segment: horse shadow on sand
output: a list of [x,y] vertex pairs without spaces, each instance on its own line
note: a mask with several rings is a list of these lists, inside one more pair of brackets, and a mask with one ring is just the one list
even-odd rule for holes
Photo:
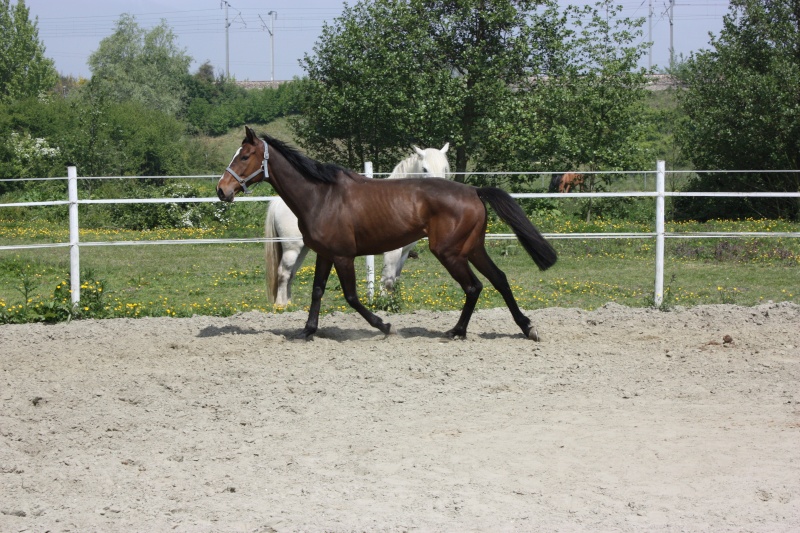
[[[330,326],[319,329],[314,335],[313,339],[330,340],[339,342],[360,341],[383,341],[390,342],[394,340],[419,339],[426,339],[438,342],[455,342],[445,336],[442,330],[419,327],[401,327],[395,334],[385,335],[374,330],[356,327],[350,328],[345,328],[337,326]],[[519,333],[512,332],[506,333],[484,332],[482,333],[469,333],[467,338],[479,338],[485,340],[523,338]],[[275,335],[282,336],[287,340],[293,340],[299,342],[308,342],[298,337],[299,331],[295,329],[284,328],[269,331]],[[459,341],[464,339],[455,339]]]
[[258,330],[251,328],[242,328],[238,326],[230,325],[220,327],[214,326],[208,326],[202,329],[197,335],[198,338],[204,338],[221,336],[226,335],[255,335],[264,333],[264,330]]
[[[449,342],[454,340],[445,336],[443,330],[415,326],[398,328],[397,334],[385,335],[374,330],[356,327],[346,328],[335,326],[320,328],[314,335],[314,338],[341,342],[348,341],[375,341],[399,339],[427,339],[440,342]],[[283,337],[287,340],[295,340],[299,342],[307,342],[299,337],[300,330],[296,328],[264,329],[244,328],[234,325],[219,326],[208,326],[200,330],[196,337],[203,338],[236,335],[257,335],[268,333]],[[519,333],[480,332],[482,333],[469,333],[468,339],[477,337],[484,340],[521,338]]]

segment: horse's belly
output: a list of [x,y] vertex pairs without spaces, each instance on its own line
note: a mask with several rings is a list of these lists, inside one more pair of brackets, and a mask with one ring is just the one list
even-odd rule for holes
[[356,255],[367,255],[378,254],[397,249],[425,237],[426,233],[422,227],[408,227],[398,228],[398,231],[392,231],[392,227],[385,226],[379,231],[372,231],[365,229],[356,232]]

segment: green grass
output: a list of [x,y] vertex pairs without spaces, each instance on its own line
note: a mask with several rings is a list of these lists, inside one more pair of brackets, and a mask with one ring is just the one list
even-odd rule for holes
[[[267,304],[262,244],[174,245],[81,247],[82,301],[76,313],[68,303],[69,252],[67,248],[0,251],[0,322],[55,321],[75,317],[110,317],[226,315],[249,310],[278,311]],[[653,239],[599,240],[553,239],[560,260],[552,269],[541,273],[515,241],[489,241],[488,247],[496,263],[505,271],[521,307],[531,309],[556,306],[592,309],[611,301],[630,306],[652,306],[655,270]],[[767,300],[800,302],[800,240],[775,238],[719,239],[667,240],[664,307],[717,303],[752,305]],[[644,221],[653,219],[653,199],[626,201],[615,199],[594,200],[594,219],[587,224],[578,216],[585,199],[558,199],[523,201],[534,221],[545,233],[653,232],[652,224],[613,220],[617,210]],[[442,310],[460,309],[464,294],[422,243],[418,246],[419,258],[408,262],[395,295],[376,298],[372,306],[392,312],[408,312],[419,309]],[[81,241],[153,240],[263,236],[264,204],[240,201],[231,206],[231,222],[226,226],[135,231],[106,228],[81,229]],[[62,208],[30,208],[23,214],[13,207],[0,214],[0,244],[68,242],[67,225],[64,216],[47,218],[47,211]],[[667,223],[669,232],[751,231],[800,232],[800,224],[769,220],[749,220],[736,222]],[[222,170],[242,141],[243,132],[237,127],[226,135],[203,140]],[[294,303],[288,310],[308,309],[314,261],[311,253],[294,284]],[[336,277],[332,276],[323,303],[323,312],[348,311]],[[285,119],[255,128],[282,139],[294,140]],[[642,176],[620,176],[611,189],[637,190],[643,188]],[[487,284],[478,307],[504,307],[499,294]],[[202,194],[213,197],[216,179],[192,180]],[[357,259],[360,295],[365,296],[364,260]],[[508,229],[493,222],[490,233],[508,233]],[[268,186],[256,190],[258,196],[274,194]],[[376,277],[380,277],[381,258],[376,256]],[[81,206],[83,221],[87,207]]]
[[[214,160],[218,162],[220,174],[224,168],[230,161],[233,155],[240,146],[245,134],[242,127],[232,128],[226,135],[216,136],[199,136],[198,138],[205,148],[208,153],[213,154]],[[248,124],[259,134],[267,134],[291,144],[295,144],[295,137],[289,125],[288,118],[284,117],[271,122],[268,124]]]
[[[78,317],[110,317],[226,315],[249,310],[278,311],[268,305],[265,292],[263,248],[260,244],[154,245],[126,247],[81,247],[81,265],[85,301],[78,310]],[[516,241],[489,241],[488,248],[498,266],[505,271],[521,307],[529,309],[559,306],[593,309],[609,302],[638,307],[652,305],[654,285],[654,241],[649,239],[593,240],[552,240],[559,253],[559,262],[547,272],[540,272]],[[664,307],[716,303],[757,304],[765,300],[800,302],[800,242],[796,239],[719,239],[667,240]],[[49,249],[0,251],[0,321],[62,320],[66,316],[53,305],[68,305],[67,279],[69,274],[68,248]],[[406,313],[417,309],[460,310],[464,294],[422,243],[418,246],[419,258],[408,261],[397,292],[389,298],[376,298],[373,307]],[[228,236],[261,237],[260,223],[230,228],[157,230],[148,232],[101,229],[82,231],[81,241],[217,238]],[[27,222],[24,226],[0,219],[0,241],[4,244],[30,242],[66,242],[66,230],[44,222]],[[553,233],[651,231],[646,225],[597,220],[590,224],[546,217],[536,221],[543,231]],[[771,221],[668,224],[668,231],[798,231],[799,224]],[[313,276],[313,254],[309,255],[294,284],[294,303],[288,310],[307,310]],[[323,302],[323,312],[349,311],[336,278],[332,275]],[[504,307],[503,300],[489,285],[480,296],[479,308]],[[360,295],[365,296],[364,262],[357,258]],[[508,232],[500,225],[492,224],[490,232]],[[376,256],[376,276],[380,276],[381,258]]]

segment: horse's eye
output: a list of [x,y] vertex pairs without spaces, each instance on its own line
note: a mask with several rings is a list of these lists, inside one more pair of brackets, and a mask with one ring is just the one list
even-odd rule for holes
[[248,160],[250,156],[249,155],[245,155],[241,157],[242,162],[243,161],[247,161]]

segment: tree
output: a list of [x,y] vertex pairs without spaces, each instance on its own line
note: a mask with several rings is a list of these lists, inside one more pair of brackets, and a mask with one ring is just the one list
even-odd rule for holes
[[592,6],[568,9],[559,25],[561,45],[550,59],[542,76],[532,77],[519,94],[522,104],[516,104],[517,110],[536,109],[535,113],[522,114],[504,124],[526,134],[516,141],[515,153],[506,154],[517,168],[526,166],[526,161],[537,160],[549,168],[596,170],[610,170],[637,166],[643,163],[639,140],[642,134],[640,130],[645,98],[648,71],[637,67],[637,62],[644,52],[646,44],[634,44],[641,33],[638,29],[642,22],[619,18],[619,8],[615,8],[606,0]]
[[302,60],[308,76],[303,119],[297,123],[297,132],[304,144],[314,152],[351,165],[360,164],[368,158],[383,163],[394,161],[411,143],[440,145],[448,141],[455,146],[457,173],[466,171],[468,157],[481,150],[480,132],[492,123],[500,102],[512,94],[515,86],[535,70],[535,61],[541,52],[531,47],[537,44],[531,23],[534,1],[490,0],[449,1],[413,0],[406,2],[379,0],[373,2],[363,1],[345,10],[333,25],[325,27],[312,55]]
[[10,6],[10,0],[0,0],[0,103],[29,96],[38,96],[41,92],[51,90],[59,80],[52,60],[44,56],[45,48],[38,36],[37,20],[30,21],[28,9],[23,0],[19,0],[14,6]]
[[464,172],[467,168],[467,155],[480,151],[482,134],[497,122],[497,110],[514,100],[514,92],[532,76],[541,72],[542,60],[551,53],[555,42],[542,38],[551,33],[537,34],[534,29],[541,29],[540,19],[532,12],[539,2],[522,0],[431,0],[415,3],[417,17],[429,14],[428,33],[433,41],[436,56],[432,58],[441,69],[453,73],[454,138],[456,147],[456,172]]
[[621,168],[641,163],[640,128],[647,72],[635,66],[647,46],[638,42],[642,20],[621,19],[608,0],[585,9],[571,8],[562,14],[555,1],[495,0],[411,0],[407,2],[377,0],[346,9],[333,26],[326,26],[313,54],[303,59],[308,75],[303,118],[298,124],[298,136],[311,151],[353,166],[366,159],[391,161],[412,142],[437,145],[449,140],[454,147],[456,172],[463,173],[469,168],[530,170],[536,163],[591,169]]
[[360,169],[367,160],[374,161],[378,170],[390,170],[411,143],[442,145],[450,132],[450,74],[431,65],[432,45],[425,28],[425,20],[420,21],[408,3],[379,0],[375,2],[360,2],[352,7],[347,7],[333,25],[325,25],[312,55],[306,55],[302,62],[309,76],[303,82],[300,107],[302,115],[292,122],[295,131],[304,146],[317,156]]
[[[687,117],[680,131],[679,142],[696,167],[706,170],[796,170],[800,168],[800,19],[800,0],[732,0],[729,12],[724,18],[720,35],[711,39],[711,48],[690,56],[678,73],[686,88],[680,95],[680,103]],[[685,198],[676,199],[676,213],[681,218],[709,218],[758,216],[799,218],[800,202],[796,199],[764,198]],[[800,188],[800,173],[767,172],[702,174],[690,183],[689,190],[704,191],[742,191],[797,192]]]
[[[614,7],[610,0],[602,0],[593,6],[569,7],[562,15],[553,5],[540,18],[535,33],[549,42],[549,55],[541,58],[539,74],[526,80],[512,98],[501,101],[500,118],[486,133],[483,166],[507,170],[616,170],[639,169],[648,162],[648,155],[644,149],[646,87],[648,70],[636,66],[646,50],[647,43],[640,42],[643,19],[634,20],[620,17],[620,7]],[[588,174],[583,186],[590,191],[605,189],[613,175]],[[598,205],[589,198],[582,206],[583,214],[589,219]]]
[[102,40],[98,48],[89,58],[89,65],[93,75],[88,88],[101,97],[117,102],[135,100],[148,107],[174,115],[180,111],[184,100],[185,83],[192,58],[177,46],[175,35],[163,19],[159,25],[148,31],[140,27],[133,15],[123,14],[118,21],[114,34]]

